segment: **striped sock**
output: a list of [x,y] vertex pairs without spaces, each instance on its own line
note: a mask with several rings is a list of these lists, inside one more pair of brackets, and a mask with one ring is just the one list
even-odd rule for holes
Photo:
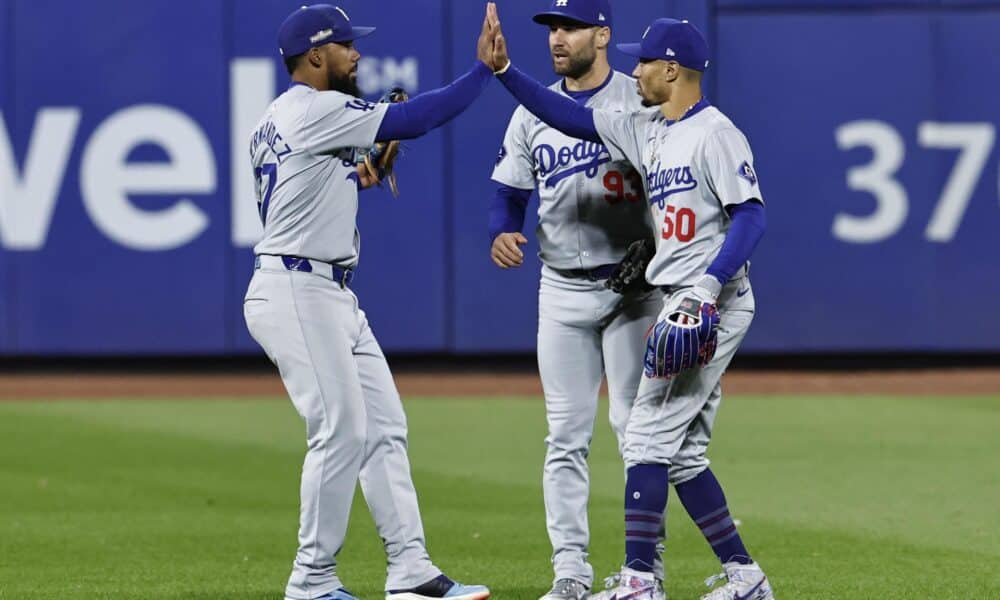
[[739,535],[729,512],[722,488],[710,469],[706,469],[692,480],[674,486],[682,503],[692,519],[701,530],[704,536],[722,563],[735,562],[749,565],[752,561]]
[[656,551],[656,546],[667,500],[668,484],[668,469],[666,465],[652,464],[641,464],[628,468],[625,501],[626,557],[625,566],[634,570],[652,572]]

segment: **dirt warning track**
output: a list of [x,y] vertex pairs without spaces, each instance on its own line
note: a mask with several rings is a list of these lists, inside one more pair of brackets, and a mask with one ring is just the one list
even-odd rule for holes
[[[191,398],[284,396],[285,392],[276,373],[119,373],[9,373],[0,375],[0,400],[21,400],[72,398],[89,399],[126,397]],[[796,372],[739,370],[728,373],[722,381],[726,394],[837,395],[1000,395],[1000,369],[975,369],[923,370],[880,372]],[[439,372],[401,372],[394,378],[403,397],[422,396],[540,396],[542,392],[537,373]]]

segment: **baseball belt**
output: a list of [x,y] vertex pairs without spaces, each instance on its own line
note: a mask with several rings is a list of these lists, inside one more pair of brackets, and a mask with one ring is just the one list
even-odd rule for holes
[[354,270],[331,263],[301,257],[284,255],[271,255],[263,254],[255,256],[255,269],[285,270],[302,272],[315,274],[339,284],[343,287],[347,287],[354,278]]
[[591,281],[597,281],[607,279],[617,265],[617,263],[611,263],[588,269],[559,269],[553,268],[552,270],[564,277],[578,279],[587,279]]

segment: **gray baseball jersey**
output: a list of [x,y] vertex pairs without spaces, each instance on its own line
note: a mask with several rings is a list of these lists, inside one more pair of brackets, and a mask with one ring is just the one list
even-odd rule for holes
[[[627,114],[604,111],[594,111],[595,126],[615,159],[626,158],[641,168],[652,215],[657,226],[657,251],[646,273],[648,282],[663,286],[691,285],[702,277],[722,246],[731,221],[724,208],[753,199],[763,201],[748,141],[727,117],[703,100],[692,107],[680,121],[667,121],[657,106]],[[669,478],[674,485],[689,480],[709,466],[706,454],[721,396],[720,380],[750,327],[755,309],[755,303],[745,265],[722,289],[717,302],[721,317],[717,351],[709,365],[671,379],[642,378],[626,429],[623,454],[627,466],[646,463],[670,465]],[[657,320],[667,319],[673,308],[668,295]]]
[[[358,259],[359,239],[355,226],[359,195],[353,148],[371,146],[389,104],[375,105],[335,91],[319,91],[297,84],[272,102],[250,141],[259,210],[264,226],[264,237],[256,247],[257,265],[244,301],[244,313],[250,333],[276,365],[295,408],[306,423],[307,450],[302,469],[299,546],[286,589],[285,598],[317,598],[344,586],[337,573],[335,556],[343,545],[356,486],[359,482],[387,554],[386,589],[409,589],[441,574],[429,557],[407,454],[405,414],[387,364],[355,295],[317,261],[353,266]],[[311,260],[290,263],[271,255],[295,256]],[[288,264],[309,265],[309,269],[291,269]]]
[[263,238],[255,247],[255,254],[291,255],[352,267],[358,262],[360,238],[356,228],[358,201],[358,182],[353,148],[372,146],[389,104],[374,104],[337,91],[318,91],[304,84],[294,85],[272,102],[250,140],[250,153],[255,176],[258,208],[264,227]]
[[[649,235],[651,225],[643,199],[641,178],[624,156],[613,157],[603,145],[570,137],[542,122],[520,105],[511,118],[493,175],[495,181],[515,188],[532,189],[537,187],[540,199],[537,234],[542,263],[557,269],[591,268],[619,261],[632,241]],[[641,107],[641,99],[637,93],[635,80],[619,72],[613,72],[608,82],[587,101],[587,106],[631,111]],[[549,88],[567,97],[561,80]]]
[[[657,229],[657,251],[647,270],[647,280],[654,285],[669,286],[692,285],[701,277],[719,252],[731,222],[724,208],[753,199],[763,200],[753,163],[753,158],[747,139],[723,113],[703,100],[690,109],[681,120],[674,122],[665,119],[657,106],[626,114],[600,110],[594,110],[595,125],[615,161],[626,159],[641,169],[651,213]],[[745,272],[745,265],[735,277]]]
[[[537,357],[545,398],[548,431],[543,476],[543,494],[555,579],[570,578],[591,587],[594,569],[589,561],[589,525],[587,517],[590,478],[587,458],[598,409],[598,397],[603,376],[608,377],[609,419],[622,447],[626,422],[642,376],[643,335],[653,324],[662,304],[661,292],[624,297],[605,288],[604,280],[565,275],[564,269],[588,269],[619,261],[632,241],[651,235],[652,225],[644,198],[642,178],[627,160],[614,160],[602,144],[572,138],[541,122],[521,105],[511,118],[493,177],[495,181],[521,189],[537,188],[540,198],[537,234],[543,265],[539,290]],[[642,107],[634,79],[612,70],[605,84],[588,98],[587,107],[632,111]],[[570,97],[560,81],[549,88]]]

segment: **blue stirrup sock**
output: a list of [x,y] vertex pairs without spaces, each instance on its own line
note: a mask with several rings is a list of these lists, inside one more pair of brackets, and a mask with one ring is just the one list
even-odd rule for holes
[[625,491],[625,540],[626,552],[625,567],[639,571],[652,572],[656,553],[656,546],[661,528],[668,495],[668,466],[660,464],[639,464],[628,469]]
[[722,563],[736,562],[743,564],[750,564],[752,560],[739,535],[729,512],[723,490],[711,470],[707,468],[693,479],[674,486],[685,509],[696,524]]

